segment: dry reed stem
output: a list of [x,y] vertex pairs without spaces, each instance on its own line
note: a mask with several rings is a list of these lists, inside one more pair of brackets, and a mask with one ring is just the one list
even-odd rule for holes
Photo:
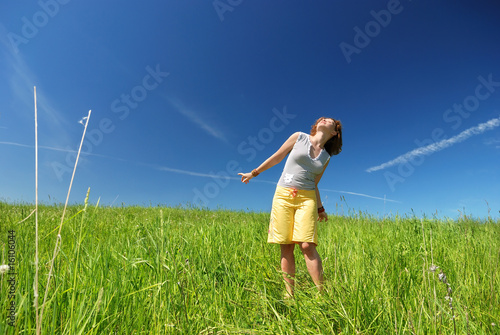
[[34,209],[27,217],[17,223],[17,224],[21,224],[22,223],[28,219],[35,213],[36,209]]
[[[434,309],[435,325],[437,329],[438,321],[437,317],[438,311],[437,299],[436,286],[435,281],[433,279],[433,283],[434,301]],[[430,237],[431,257],[431,263],[433,267],[434,265],[433,251],[432,236],[432,229],[430,229]]]
[[61,232],[64,220],[64,218],[72,186],[80,154],[91,113],[91,110],[89,110],[84,129],[81,141],[77,155],[70,183],[62,216],[57,237],[52,260],[51,261],[51,265],[49,271],[46,288],[40,314],[40,329],[37,329],[37,334],[39,335],[41,332],[43,313],[47,298],[49,289],[50,280],[52,275],[55,259],[57,255],[58,247],[60,243],[61,239]]
[[38,311],[39,307],[38,302],[39,293],[38,291],[39,261],[38,257],[39,253],[38,246],[38,133],[37,112],[36,85],[34,88],[34,100],[35,122],[35,211],[34,209],[35,215],[35,268],[34,291],[34,304],[36,319],[36,333],[39,334],[41,333],[41,328]]

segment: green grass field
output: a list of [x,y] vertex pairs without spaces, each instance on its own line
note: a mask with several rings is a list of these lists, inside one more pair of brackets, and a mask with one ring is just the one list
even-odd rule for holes
[[[43,317],[43,334],[456,334],[500,334],[500,225],[498,221],[480,222],[472,220],[446,221],[429,218],[422,220],[411,216],[380,219],[353,212],[348,216],[330,216],[328,223],[320,223],[318,248],[325,269],[326,291],[319,296],[308,274],[300,251],[296,247],[297,271],[297,287],[295,300],[284,300],[285,288],[279,268],[279,246],[266,244],[269,214],[186,208],[151,207],[130,207],[114,208],[90,206],[84,211],[82,206],[69,206],[61,235],[61,247],[56,259],[53,277],[47,289],[46,284],[63,206],[40,206],[39,211],[39,285],[41,306],[45,292],[49,290]],[[14,327],[8,324],[11,283],[7,274],[0,277],[0,334],[34,334],[36,327],[34,301],[35,220],[33,216],[21,223],[34,209],[34,205],[16,205],[0,203],[0,264],[7,264],[9,229],[16,233],[15,318]],[[451,288],[452,306],[448,298],[448,285],[438,279],[440,271],[444,272]],[[429,270],[433,264],[439,267],[434,273]]]

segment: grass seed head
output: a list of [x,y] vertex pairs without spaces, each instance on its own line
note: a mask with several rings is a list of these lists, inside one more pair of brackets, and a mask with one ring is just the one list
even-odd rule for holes
[[0,265],[0,274],[2,274],[6,273],[10,269],[9,265]]

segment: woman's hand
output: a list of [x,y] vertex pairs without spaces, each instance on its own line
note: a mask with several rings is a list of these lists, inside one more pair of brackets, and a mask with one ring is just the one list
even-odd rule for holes
[[318,214],[318,221],[325,221],[325,223],[328,219],[328,217],[325,211],[324,211]]
[[237,174],[243,176],[241,177],[241,181],[246,184],[248,184],[248,183],[253,177],[252,173],[251,172],[249,173],[239,173]]

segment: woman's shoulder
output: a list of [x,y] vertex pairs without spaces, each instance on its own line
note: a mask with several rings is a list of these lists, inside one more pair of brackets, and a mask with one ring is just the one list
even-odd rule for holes
[[293,141],[294,143],[306,141],[308,138],[308,134],[305,133],[300,131],[298,131],[294,133],[289,137],[289,140]]
[[299,131],[298,133],[297,131],[298,136],[298,140],[302,141],[306,141],[309,140],[309,134],[308,134],[304,132]]
[[300,138],[303,137],[303,133],[299,131],[296,132],[290,135],[289,140],[293,140],[292,139],[295,141]]
[[300,131],[298,131],[291,135],[297,137],[299,139],[307,138],[309,135],[307,133]]

